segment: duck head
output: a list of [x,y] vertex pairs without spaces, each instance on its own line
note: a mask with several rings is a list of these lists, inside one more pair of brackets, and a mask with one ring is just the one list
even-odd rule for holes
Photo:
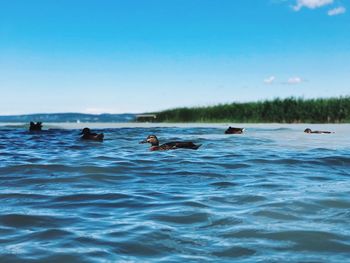
[[158,138],[154,135],[150,135],[146,138],[147,139],[140,142],[141,143],[149,143],[153,146],[159,146],[159,142]]
[[87,135],[91,134],[91,132],[89,128],[84,128],[80,134],[81,135]]
[[30,122],[30,125],[29,130],[32,131],[41,131],[42,129],[42,122],[38,122],[34,123],[35,122]]
[[225,132],[225,134],[242,134],[244,132],[244,128],[238,128],[232,127],[230,126]]

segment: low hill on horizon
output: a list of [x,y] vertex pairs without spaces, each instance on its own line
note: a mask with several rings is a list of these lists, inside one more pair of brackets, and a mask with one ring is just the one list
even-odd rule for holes
[[136,114],[127,114],[129,113],[123,114],[95,114],[73,113],[39,113],[37,114],[10,115],[0,115],[0,122],[28,122],[32,121],[36,122],[40,121],[41,122],[128,122],[135,121]]

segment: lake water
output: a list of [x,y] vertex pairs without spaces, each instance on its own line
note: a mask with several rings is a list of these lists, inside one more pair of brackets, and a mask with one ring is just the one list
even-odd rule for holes
[[[0,124],[0,262],[233,262],[350,262],[350,125],[261,125],[257,124],[239,125],[247,128],[244,135],[223,135],[228,125],[202,124],[175,125],[171,124],[53,124],[44,128],[55,128],[39,133],[29,133],[20,125]],[[203,145],[199,150],[179,150],[152,152],[148,150],[148,145],[137,143],[150,134],[156,134],[161,142],[176,140],[190,140]],[[89,126],[104,131],[106,139],[103,143],[80,141],[78,133],[83,126]],[[335,134],[323,135],[302,133],[306,127],[335,131]]]

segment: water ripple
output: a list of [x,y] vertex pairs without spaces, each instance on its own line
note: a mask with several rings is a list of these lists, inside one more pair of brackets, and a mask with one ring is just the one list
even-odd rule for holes
[[[306,135],[294,127],[279,128],[275,125],[249,128],[244,135],[223,135],[223,125],[212,127],[165,127],[104,129],[106,140],[102,143],[79,141],[77,130],[50,130],[40,134],[31,134],[20,127],[0,128],[0,262],[228,262],[346,262],[350,256],[350,229],[348,225],[350,214],[350,142],[343,128],[338,132],[329,136],[314,136]],[[180,150],[176,151],[150,152],[147,145],[137,144],[149,134],[157,134],[162,141],[186,139],[203,144],[198,151]]]

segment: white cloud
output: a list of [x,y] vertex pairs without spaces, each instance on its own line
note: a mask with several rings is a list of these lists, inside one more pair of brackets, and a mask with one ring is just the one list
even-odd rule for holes
[[305,81],[301,78],[299,77],[292,77],[287,80],[287,84],[293,84],[291,85],[299,84]]
[[331,16],[333,16],[343,14],[346,12],[346,8],[344,7],[339,7],[332,9],[328,11],[328,15]]
[[312,9],[318,8],[326,5],[333,4],[334,0],[297,0],[296,6],[295,4],[293,7],[293,8],[295,11],[299,11],[300,9],[304,7]]
[[276,78],[273,76],[271,76],[269,77],[265,79],[264,78],[264,83],[267,84],[272,84],[275,80]]

